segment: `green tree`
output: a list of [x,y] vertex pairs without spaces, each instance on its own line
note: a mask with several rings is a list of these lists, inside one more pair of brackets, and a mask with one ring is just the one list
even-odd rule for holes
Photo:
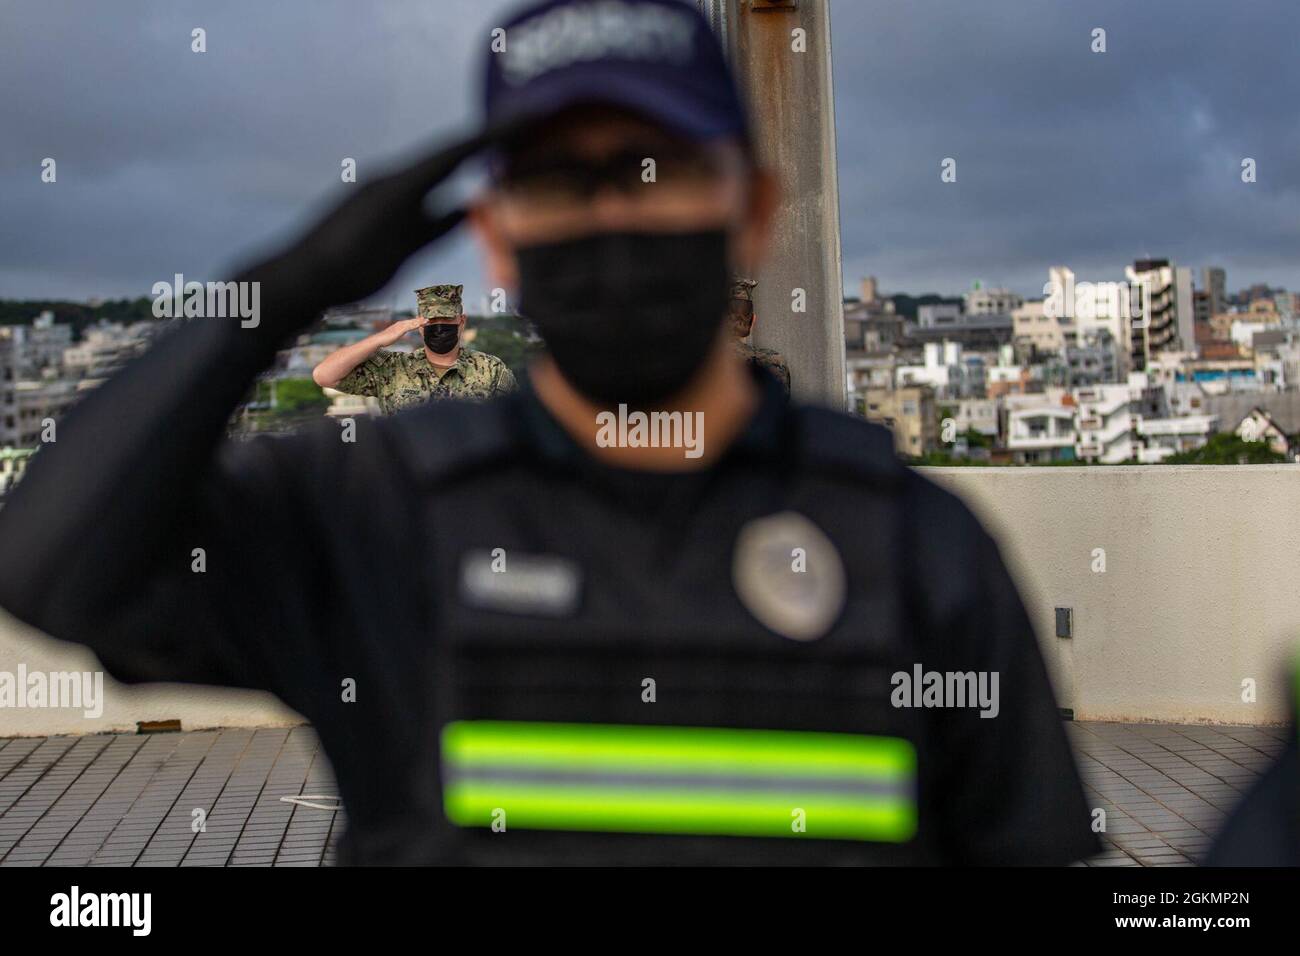
[[534,355],[542,350],[541,342],[531,342],[518,330],[518,320],[511,320],[509,324],[500,320],[494,321],[472,316],[470,320],[471,328],[475,328],[475,337],[472,343],[474,349],[500,357],[518,378]]
[[1200,448],[1190,451],[1177,453],[1163,460],[1163,464],[1254,464],[1283,463],[1289,460],[1286,456],[1273,451],[1266,442],[1260,441],[1247,442],[1235,433],[1226,432],[1214,435]]
[[75,335],[79,337],[87,326],[102,320],[127,324],[141,320],[153,321],[152,299],[142,297],[135,299],[107,300],[95,306],[85,303],[62,300],[24,300],[0,299],[0,325],[28,324],[43,311],[53,312],[55,323],[69,323],[73,325]]
[[[275,381],[276,412],[282,414],[292,414],[301,411],[315,409],[324,410],[330,402],[321,389],[309,378],[302,379],[279,379]],[[259,390],[259,401],[269,401],[270,388],[268,383],[262,383]]]

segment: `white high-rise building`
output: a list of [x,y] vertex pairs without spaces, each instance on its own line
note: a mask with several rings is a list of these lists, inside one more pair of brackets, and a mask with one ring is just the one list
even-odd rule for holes
[[1078,280],[1074,272],[1064,265],[1049,267],[1049,279],[1044,288],[1046,313],[1058,316],[1068,343],[1072,339],[1077,343],[1110,341],[1114,343],[1121,360],[1114,373],[1121,376],[1128,372],[1128,359],[1132,338],[1132,316],[1140,307],[1140,298],[1127,283],[1110,280]]
[[1130,344],[1130,356],[1134,369],[1144,369],[1157,352],[1187,350],[1195,348],[1193,283],[1191,269],[1177,267],[1166,259],[1137,260],[1126,272],[1129,281],[1143,286],[1143,323],[1134,328]]
[[28,325],[13,325],[0,328],[0,338],[5,338],[11,343],[12,355],[11,359],[17,378],[28,379],[40,378],[47,370],[56,371],[61,365],[64,350],[72,344],[72,325],[65,323],[55,323],[53,312],[43,312]]

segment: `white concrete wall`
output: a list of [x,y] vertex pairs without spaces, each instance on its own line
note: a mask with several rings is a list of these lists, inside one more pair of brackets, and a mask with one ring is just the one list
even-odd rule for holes
[[[1135,466],[1068,468],[975,468],[923,469],[925,474],[964,498],[998,537],[1034,619],[1063,706],[1073,708],[1077,719],[1278,723],[1288,718],[1285,671],[1292,649],[1300,645],[1300,465],[1271,466]],[[0,709],[0,736],[132,731],[139,720],[180,719],[186,729],[219,726],[289,725],[301,719],[268,695],[175,685],[128,688],[109,682],[103,716],[93,721],[72,710]],[[75,646],[45,639],[0,611],[0,671],[59,671],[95,669],[93,657]],[[1054,638],[1054,606],[1074,608],[1074,639]],[[1257,682],[1257,703],[1242,703],[1242,680]],[[1092,571],[1096,548],[1105,549],[1106,572]]]
[[[1244,723],[1277,723],[1289,718],[1287,667],[1300,642],[1300,466],[1154,466],[921,469],[927,476],[962,497],[996,535],[1021,587],[1051,668],[1061,705],[1073,708],[1077,719]],[[1074,637],[1068,641],[1054,637],[1055,606],[1074,608]],[[1256,681],[1256,703],[1242,702],[1242,681]],[[1094,549],[1105,549],[1105,573],[1093,572]]]
[[[290,726],[304,721],[270,694],[193,685],[168,684],[124,685],[105,677],[103,683],[104,710],[98,718],[87,718],[82,709],[28,708],[0,708],[0,737],[101,733],[136,730],[136,722],[180,719],[184,730],[229,726]],[[78,645],[50,639],[29,628],[0,609],[0,670],[16,674],[21,664],[29,672],[97,671],[101,667],[93,654]]]

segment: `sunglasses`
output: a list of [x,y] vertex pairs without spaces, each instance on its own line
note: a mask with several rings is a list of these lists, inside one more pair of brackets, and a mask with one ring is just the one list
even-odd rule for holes
[[508,161],[501,182],[502,190],[518,198],[587,201],[606,189],[629,195],[652,184],[667,186],[699,186],[715,181],[724,174],[722,164],[711,154],[702,150],[657,144],[628,148],[601,159],[559,154],[520,157]]

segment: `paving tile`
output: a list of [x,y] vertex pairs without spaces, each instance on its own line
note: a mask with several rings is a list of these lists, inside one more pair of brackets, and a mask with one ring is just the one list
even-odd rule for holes
[[[315,733],[310,727],[212,730],[156,735],[114,734],[40,738],[0,738],[0,866],[332,866],[337,862],[335,841],[347,823],[344,811],[324,811],[281,802],[281,797],[302,794],[338,794],[332,773]],[[1065,727],[1079,759],[1089,806],[1106,810],[1105,851],[1078,866],[1189,866],[1211,846],[1213,832],[1284,744],[1283,728],[1072,722]],[[195,809],[202,811],[206,829],[194,831]]]

